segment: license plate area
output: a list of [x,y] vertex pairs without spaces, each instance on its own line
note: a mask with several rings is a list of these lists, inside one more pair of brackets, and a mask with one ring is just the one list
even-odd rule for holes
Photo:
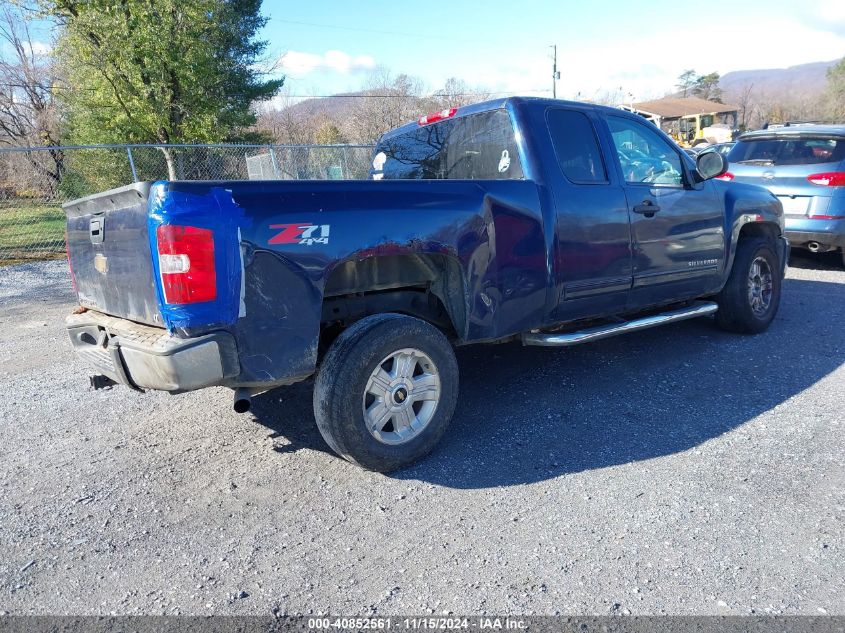
[[784,213],[790,215],[806,215],[809,206],[810,196],[777,196],[783,205]]

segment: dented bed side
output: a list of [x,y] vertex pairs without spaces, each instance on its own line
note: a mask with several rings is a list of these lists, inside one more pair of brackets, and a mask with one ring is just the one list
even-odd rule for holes
[[[311,375],[316,368],[325,293],[339,291],[333,281],[354,282],[356,271],[380,270],[367,264],[381,262],[385,271],[391,270],[386,261],[440,261],[450,276],[437,281],[453,313],[458,341],[493,339],[539,325],[546,305],[548,285],[540,204],[535,183],[522,181],[321,182],[293,181],[245,182],[159,182],[146,186],[147,200],[124,201],[120,189],[69,205],[68,222],[78,226],[69,236],[69,250],[82,306],[91,310],[92,322],[86,323],[84,313],[67,324],[90,336],[70,336],[82,356],[103,359],[103,340],[118,351],[109,357],[123,360],[129,384],[177,392],[217,383],[232,387],[265,387],[293,382]],[[186,225],[212,231],[217,293],[213,301],[173,305],[164,296],[156,235],[160,227]],[[236,367],[193,378],[172,381],[167,367],[134,377],[140,370],[139,354],[145,353],[121,342],[132,323],[153,326],[174,341],[188,341],[211,336],[222,351],[220,339],[233,342]],[[91,291],[107,288],[122,301],[88,301]],[[89,226],[92,218],[102,218],[103,241],[93,240]],[[99,321],[100,314],[126,322],[120,327]],[[101,255],[110,265],[101,273],[92,262]],[[143,295],[144,313],[127,307]],[[384,280],[379,290],[388,290],[403,280]],[[518,278],[500,274],[516,267],[522,272]],[[132,215],[131,232],[123,232],[127,213]],[[132,197],[145,188],[134,187]]]

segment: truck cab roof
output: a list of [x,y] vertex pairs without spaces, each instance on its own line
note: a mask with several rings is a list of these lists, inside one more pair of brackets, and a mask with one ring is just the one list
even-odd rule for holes
[[[615,115],[628,116],[635,116],[622,109],[585,102],[564,100],[541,97],[519,96],[493,99],[457,108],[456,113],[449,118],[457,118],[497,109],[507,109],[511,106],[529,105],[538,107],[543,106],[564,106],[568,108],[586,110],[601,110],[611,112]],[[413,121],[387,132],[381,137],[381,141],[413,131],[422,125],[418,121]]]

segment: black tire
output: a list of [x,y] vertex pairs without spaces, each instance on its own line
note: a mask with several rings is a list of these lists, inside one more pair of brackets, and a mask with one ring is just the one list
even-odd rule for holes
[[[342,457],[372,471],[387,472],[407,466],[429,453],[442,437],[453,415],[458,395],[458,368],[453,348],[442,332],[427,322],[412,317],[390,313],[367,317],[357,322],[341,333],[329,349],[319,369],[314,388],[314,413],[320,433],[332,449]],[[433,367],[440,393],[433,407],[426,413],[427,421],[418,431],[403,426],[410,438],[404,441],[394,430],[392,417],[382,431],[369,431],[364,407],[373,396],[368,394],[368,384],[379,365],[391,367],[394,360],[389,360],[394,353],[414,358],[425,358],[425,367]],[[415,409],[428,403],[412,402],[414,388],[410,387],[401,395],[402,385],[393,385],[392,397],[379,400],[396,407],[411,407],[413,420],[418,423],[424,416]],[[400,351],[408,349],[421,352],[421,356],[408,355]],[[423,371],[423,361],[410,372]],[[398,443],[384,443],[389,438]]]
[[[766,331],[777,313],[780,301],[782,281],[782,268],[774,247],[769,240],[761,237],[742,238],[738,244],[732,270],[725,286],[717,297],[719,309],[716,315],[716,324],[724,330],[741,333],[754,334]],[[771,275],[771,288],[768,301],[761,301],[766,305],[757,304],[756,308],[752,302],[751,293],[752,286],[757,287],[755,281],[751,279],[752,266],[759,260],[763,261]]]
[[840,255],[841,255],[842,263],[843,267],[845,267],[845,248],[844,246],[841,250]]

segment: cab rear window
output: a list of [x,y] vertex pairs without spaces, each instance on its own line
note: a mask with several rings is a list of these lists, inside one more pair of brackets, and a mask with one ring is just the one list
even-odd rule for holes
[[421,126],[411,132],[395,135],[381,141],[376,148],[370,173],[372,179],[469,179],[478,180],[523,179],[523,171],[519,160],[514,131],[510,117],[504,109],[498,109]]
[[845,139],[829,138],[766,138],[741,140],[733,148],[728,155],[728,161],[732,163],[752,163],[776,165],[804,165],[830,163],[835,163],[845,160]]

